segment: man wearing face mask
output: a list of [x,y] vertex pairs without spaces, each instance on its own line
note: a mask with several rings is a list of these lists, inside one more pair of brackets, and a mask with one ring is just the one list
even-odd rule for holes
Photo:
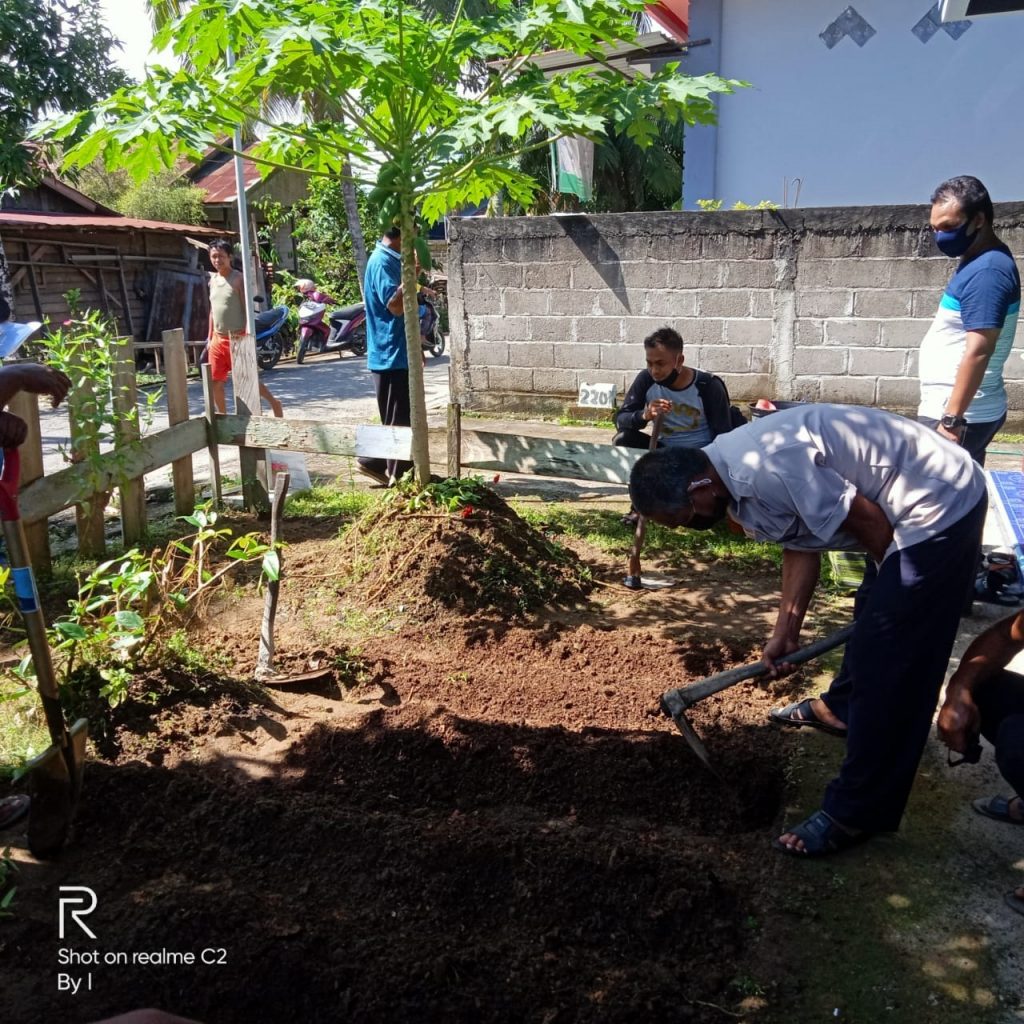
[[876,834],[898,829],[929,729],[960,617],[959,602],[947,596],[964,593],[971,579],[987,500],[984,473],[964,449],[949,444],[928,427],[881,410],[851,406],[809,404],[777,412],[723,435],[702,449],[665,448],[643,455],[630,474],[630,496],[639,514],[668,527],[708,528],[728,514],[754,539],[778,542],[784,547],[781,598],[774,632],[764,647],[763,659],[774,677],[792,671],[785,657],[799,647],[800,630],[818,578],[822,550],[865,550],[877,565],[877,580],[861,597],[844,662],[849,682],[825,701],[825,709],[807,711],[820,723],[831,721],[846,738],[846,755],[837,778],[828,785],[822,809],[774,840],[775,849],[794,855],[821,856],[837,852]]
[[1019,273],[1010,251],[993,230],[993,203],[984,185],[976,177],[958,176],[940,184],[933,194],[930,222],[937,247],[946,255],[960,261],[943,294],[936,316],[921,345],[919,364],[920,390],[919,420],[966,449],[983,466],[986,447],[1006,419],[1007,403],[1002,369],[1012,348],[1020,306],[1021,288]]

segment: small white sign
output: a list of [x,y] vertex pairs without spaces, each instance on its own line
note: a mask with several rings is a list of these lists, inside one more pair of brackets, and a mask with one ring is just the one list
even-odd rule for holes
[[604,384],[600,383],[596,384],[581,383],[579,391],[578,406],[589,408],[603,408],[610,409],[615,407],[616,393],[616,385],[612,383]]

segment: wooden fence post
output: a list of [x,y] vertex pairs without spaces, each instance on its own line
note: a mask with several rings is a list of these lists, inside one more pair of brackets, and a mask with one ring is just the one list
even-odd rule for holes
[[216,507],[220,507],[222,503],[222,491],[217,430],[215,419],[216,412],[213,401],[211,369],[209,363],[201,364],[201,373],[204,401],[204,413],[207,425],[207,437],[209,457],[209,466],[212,496]]
[[449,478],[458,479],[461,474],[461,407],[459,403],[449,403],[447,413],[447,474]]
[[[96,417],[96,400],[91,382],[83,376],[83,382],[69,393],[67,404],[71,442],[71,462],[76,463],[96,461],[100,453],[98,440],[84,426]],[[109,492],[94,492],[86,501],[75,504],[78,551],[83,558],[101,559],[106,551],[104,521],[105,506],[109,497]]]
[[[167,406],[169,425],[173,426],[189,420],[189,410],[187,386],[187,360],[183,328],[162,332],[166,381]],[[195,508],[195,489],[192,457],[188,456],[172,463],[172,473],[175,507],[177,514],[183,516],[192,514]]]
[[[114,343],[113,393],[112,398],[113,408],[118,417],[115,431],[115,444],[117,448],[130,448],[138,445],[141,437],[133,346],[131,338],[118,338]],[[122,538],[124,545],[129,548],[139,541],[146,532],[147,522],[145,503],[144,477],[118,478]]]
[[[22,391],[17,393],[9,404],[9,411],[23,420],[28,428],[26,440],[20,447],[21,465],[20,489],[44,475],[38,399],[37,395]],[[24,523],[25,538],[32,564],[37,573],[48,573],[51,568],[51,553],[49,541],[49,525],[47,520],[34,523]]]
[[[232,367],[232,384],[237,414],[255,416],[262,416],[255,339],[251,333],[230,340]],[[271,508],[266,481],[268,458],[265,450],[240,447],[239,452],[244,504],[246,508],[253,509],[261,516],[269,516]]]

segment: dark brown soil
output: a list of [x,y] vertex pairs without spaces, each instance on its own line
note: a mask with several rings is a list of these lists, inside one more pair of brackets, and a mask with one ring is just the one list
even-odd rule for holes
[[[750,927],[768,876],[767,840],[783,791],[783,738],[764,723],[773,695],[749,684],[701,704],[692,717],[725,781],[705,771],[656,706],[663,690],[751,658],[751,643],[687,625],[688,603],[647,594],[521,621],[421,621],[360,641],[327,622],[313,634],[301,610],[313,591],[299,579],[317,564],[326,578],[344,556],[329,524],[319,540],[294,541],[286,556],[280,664],[297,671],[312,661],[334,665],[336,682],[314,691],[280,688],[254,703],[243,686],[222,694],[213,675],[201,676],[171,700],[160,672],[140,685],[159,692],[157,705],[134,704],[122,713],[114,758],[91,763],[73,841],[57,861],[40,865],[22,853],[16,914],[0,924],[5,1022],[84,1021],[152,1004],[207,1022],[340,1021],[721,1021],[736,1013],[745,993],[737,979],[757,937]],[[215,611],[195,645],[231,660],[230,675],[245,680],[253,669],[260,598],[246,589]],[[123,953],[225,949],[225,964],[60,966],[61,949]],[[88,922],[97,938],[57,931],[58,885],[90,886],[99,900]],[[92,979],[92,991],[58,992],[58,972]],[[760,637],[764,628],[750,610],[744,626]],[[607,580],[621,576],[621,566],[607,562]]]

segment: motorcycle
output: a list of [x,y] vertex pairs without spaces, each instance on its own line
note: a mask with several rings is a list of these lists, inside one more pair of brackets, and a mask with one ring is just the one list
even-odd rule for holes
[[288,322],[289,311],[287,306],[282,305],[257,313],[255,319],[255,335],[258,367],[263,370],[270,370],[278,363],[282,355],[290,354],[294,346],[293,330]]
[[331,312],[324,323],[327,307],[325,303],[308,299],[299,306],[299,325],[300,337],[296,360],[300,365],[307,354],[337,352],[341,359],[347,349],[357,356],[365,355],[367,348],[365,321],[365,307],[363,303],[357,303]]
[[418,295],[420,333],[422,350],[432,356],[439,357],[445,351],[445,339],[439,328],[437,312],[433,303],[422,290]]

